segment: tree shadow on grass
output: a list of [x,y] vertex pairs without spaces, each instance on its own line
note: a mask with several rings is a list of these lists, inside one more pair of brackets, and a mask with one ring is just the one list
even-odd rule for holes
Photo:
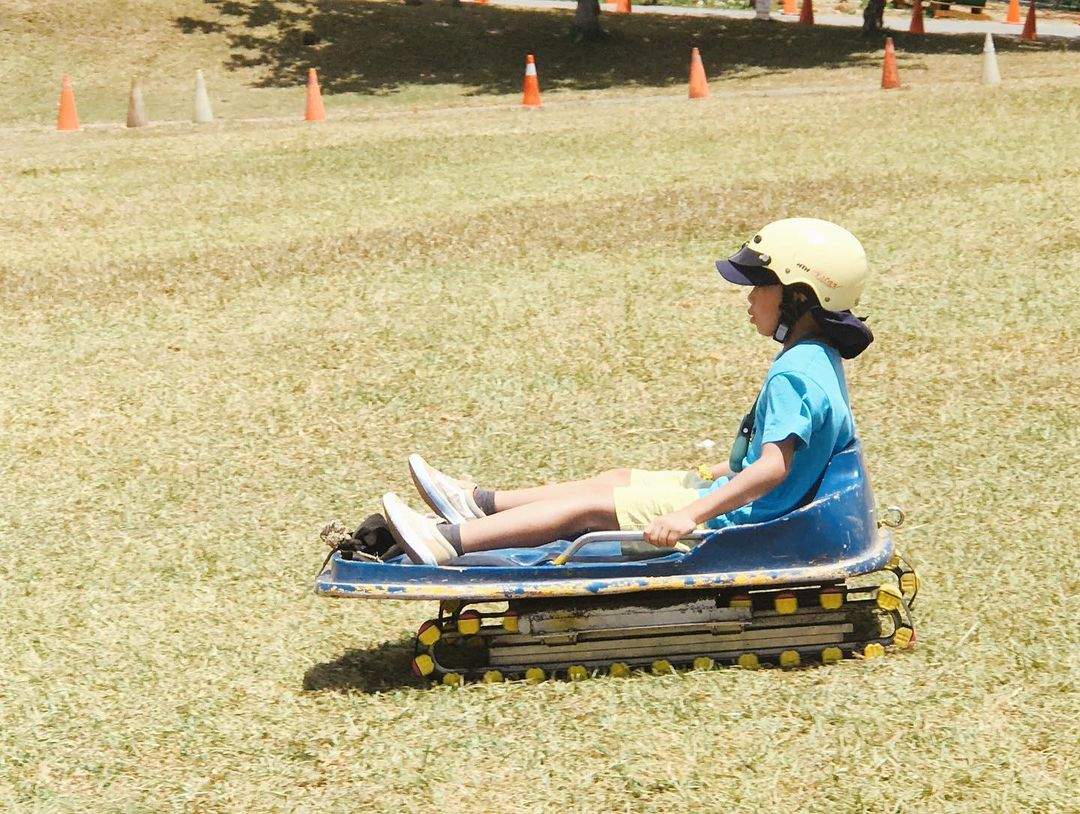
[[405,688],[427,688],[428,682],[412,674],[411,665],[415,649],[411,639],[394,642],[386,642],[372,648],[348,650],[335,660],[314,665],[305,672],[302,689],[313,692],[327,691],[372,693]]
[[[536,53],[543,87],[584,90],[629,86],[666,87],[686,82],[690,47],[700,46],[709,75],[745,78],[805,68],[877,65],[883,36],[864,38],[858,28],[802,27],[780,22],[650,15],[602,15],[610,37],[593,44],[576,43],[569,35],[571,11],[547,12],[481,5],[428,4],[420,6],[366,0],[206,0],[207,18],[180,17],[174,22],[184,33],[225,33],[232,49],[227,68],[260,70],[257,87],[292,87],[304,81],[308,67],[317,67],[324,91],[384,94],[409,84],[458,84],[477,94],[520,92],[524,54]],[[891,32],[900,51],[907,54],[980,53],[983,35],[935,35],[911,38],[900,32]],[[998,50],[1014,49],[1015,43],[1002,39]]]

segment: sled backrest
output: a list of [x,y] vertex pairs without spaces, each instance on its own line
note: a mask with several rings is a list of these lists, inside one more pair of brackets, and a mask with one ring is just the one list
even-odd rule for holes
[[838,492],[855,482],[861,482],[869,491],[869,481],[861,448],[861,442],[856,438],[843,449],[832,456],[814,489],[803,504],[805,506],[829,494]]
[[857,439],[831,459],[813,495],[804,505],[781,517],[765,522],[722,528],[686,556],[688,560],[701,560],[703,565],[714,560],[738,567],[781,565],[848,558],[874,546],[876,542],[876,519],[872,493],[861,450],[861,445]]

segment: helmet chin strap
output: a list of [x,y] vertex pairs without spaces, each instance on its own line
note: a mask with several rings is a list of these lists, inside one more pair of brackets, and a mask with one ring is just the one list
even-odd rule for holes
[[782,344],[786,342],[799,319],[809,310],[809,304],[803,296],[798,294],[790,287],[784,285],[779,311],[779,319],[777,327],[773,333],[772,338]]

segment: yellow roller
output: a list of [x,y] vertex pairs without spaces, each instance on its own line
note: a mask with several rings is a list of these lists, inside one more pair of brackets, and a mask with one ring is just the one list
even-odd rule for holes
[[709,657],[698,657],[693,660],[692,666],[694,670],[710,670],[714,668],[715,664],[714,660]]
[[651,666],[652,672],[656,675],[661,675],[673,673],[673,666],[666,660],[655,660]]
[[419,642],[425,646],[431,646],[441,638],[441,631],[437,623],[433,620],[428,620],[423,623],[418,630],[417,635]]
[[917,575],[913,572],[908,572],[901,575],[899,582],[901,591],[908,596],[914,595],[917,592],[919,584]]
[[836,610],[841,608],[843,604],[844,598],[843,592],[839,589],[827,589],[819,593],[819,603],[822,608],[828,610]]
[[752,653],[745,653],[740,655],[737,662],[739,667],[745,669],[758,669],[760,665],[757,655]]
[[543,669],[536,667],[531,667],[526,670],[524,676],[525,681],[529,684],[537,684],[546,680],[546,674]]
[[417,676],[424,677],[429,675],[434,671],[435,665],[433,658],[429,654],[423,653],[414,658],[412,664],[412,670]]
[[570,681],[578,681],[586,679],[589,677],[589,672],[584,666],[578,665],[573,665],[567,668],[567,676]]
[[785,668],[796,667],[801,663],[800,654],[794,650],[787,650],[780,653],[779,658],[780,666]]
[[473,635],[479,632],[482,621],[479,613],[474,610],[466,610],[460,614],[457,620],[457,629],[463,635]]
[[620,662],[616,662],[611,665],[609,669],[609,675],[614,678],[621,678],[630,677],[631,671],[627,664]]
[[885,655],[885,648],[879,643],[874,642],[866,645],[863,651],[863,655],[865,659],[871,659],[880,657]]
[[448,673],[443,676],[442,683],[448,686],[460,686],[463,682],[462,676],[457,673]]
[[877,595],[877,604],[882,610],[889,611],[897,610],[901,607],[902,601],[902,594],[898,588],[890,584],[884,584],[879,587]]
[[912,645],[915,637],[913,628],[906,626],[900,626],[895,632],[893,638],[893,644],[899,648],[906,648]]
[[502,618],[502,627],[508,632],[513,633],[517,633],[519,629],[519,620],[517,612],[510,611]]
[[821,652],[821,661],[825,664],[831,664],[841,661],[843,657],[843,651],[838,647],[826,647]]
[[798,607],[798,602],[796,596],[791,592],[783,592],[776,595],[774,599],[774,607],[777,613],[782,614],[794,614]]
[[491,684],[502,683],[504,679],[502,672],[498,670],[490,670],[485,672],[482,679],[484,683]]
[[749,595],[741,594],[732,597],[729,603],[729,608],[748,609],[752,608],[752,601]]

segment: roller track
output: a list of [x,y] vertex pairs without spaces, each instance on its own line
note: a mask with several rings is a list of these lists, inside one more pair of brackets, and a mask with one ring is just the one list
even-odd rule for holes
[[576,680],[599,674],[626,676],[639,669],[661,674],[680,669],[710,669],[717,665],[795,667],[812,664],[829,664],[848,657],[872,658],[883,655],[886,647],[907,648],[914,645],[915,635],[910,611],[918,591],[918,578],[905,560],[897,555],[880,571],[844,581],[742,591],[738,589],[648,592],[626,596],[514,600],[497,606],[443,601],[438,616],[423,623],[416,634],[413,673],[452,686],[475,680],[490,683],[519,679],[534,683],[558,676]]

